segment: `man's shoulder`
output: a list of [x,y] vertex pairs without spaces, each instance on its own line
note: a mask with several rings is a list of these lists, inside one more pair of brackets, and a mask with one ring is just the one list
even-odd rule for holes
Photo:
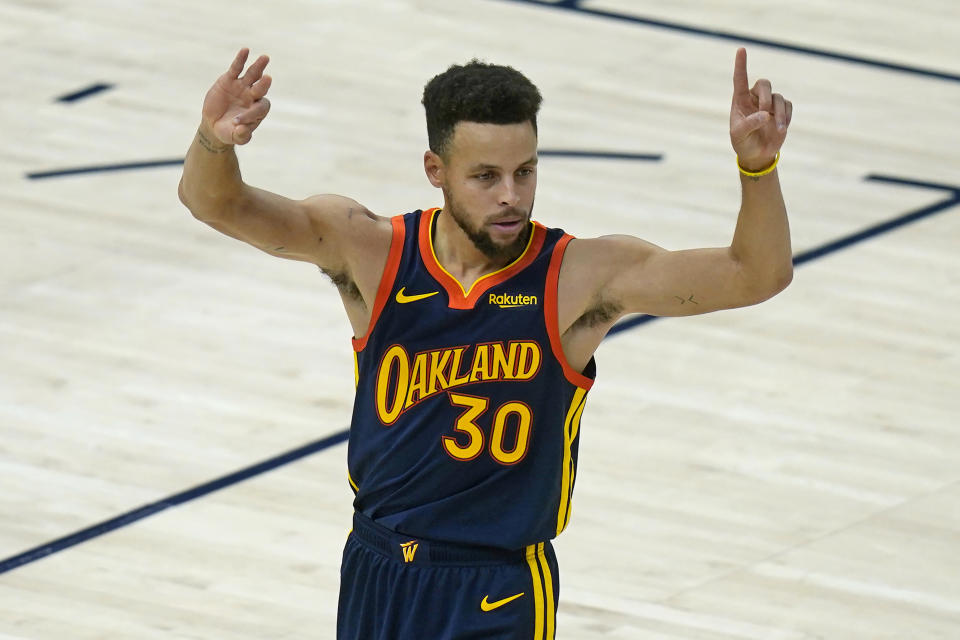
[[608,299],[613,293],[609,288],[618,275],[633,271],[651,255],[662,250],[655,245],[639,238],[627,235],[606,235],[597,237],[571,239],[567,244],[560,271],[558,285],[562,299],[572,300],[574,309],[581,312],[602,300]]

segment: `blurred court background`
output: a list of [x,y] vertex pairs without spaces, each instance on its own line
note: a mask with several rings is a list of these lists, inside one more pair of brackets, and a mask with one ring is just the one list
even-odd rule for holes
[[420,96],[425,81],[451,64],[475,57],[515,66],[537,83],[545,98],[540,118],[540,178],[535,218],[580,236],[629,232],[671,249],[728,244],[739,204],[739,183],[727,131],[734,49],[747,45],[750,82],[765,76],[796,105],[780,168],[798,262],[792,287],[761,307],[625,326],[598,351],[599,377],[585,409],[572,524],[556,543],[562,570],[557,638],[718,640],[949,639],[960,637],[960,150],[960,6],[947,0],[834,3],[458,0],[211,2],[4,0],[0,4],[0,145],[0,639],[171,638],[333,638],[340,554],[352,511],[342,442],[353,402],[351,332],[334,289],[314,267],[271,258],[196,222],[176,198],[179,164],[195,132],[203,95],[242,45],[270,56],[272,112],[239,157],[247,182],[295,198],[325,192],[348,194],[383,216],[441,204],[421,171],[426,139]]

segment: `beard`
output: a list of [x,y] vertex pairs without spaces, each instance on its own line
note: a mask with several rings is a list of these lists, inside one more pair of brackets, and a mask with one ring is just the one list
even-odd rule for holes
[[532,203],[530,211],[525,213],[519,209],[511,207],[501,212],[501,217],[511,217],[515,216],[523,219],[525,223],[515,239],[505,244],[497,244],[482,224],[480,228],[475,229],[471,227],[469,219],[464,211],[453,198],[451,193],[443,189],[447,205],[447,209],[458,226],[467,236],[476,248],[488,258],[510,262],[519,257],[528,244],[531,232]]

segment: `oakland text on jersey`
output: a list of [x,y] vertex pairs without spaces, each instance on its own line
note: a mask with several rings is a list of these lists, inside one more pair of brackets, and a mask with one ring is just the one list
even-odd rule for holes
[[378,418],[385,425],[392,425],[402,413],[419,402],[451,388],[479,382],[530,380],[536,376],[543,360],[543,350],[538,342],[531,340],[515,340],[508,343],[494,342],[436,349],[417,353],[411,358],[401,345],[395,344],[386,349],[377,368],[375,401]]

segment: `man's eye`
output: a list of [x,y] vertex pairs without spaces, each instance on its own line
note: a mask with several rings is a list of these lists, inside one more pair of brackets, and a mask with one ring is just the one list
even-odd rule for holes
[[526,177],[532,174],[534,170],[527,168],[523,169],[520,169],[517,173],[518,175],[522,177]]
[[474,177],[480,180],[488,180],[492,178],[492,173],[488,172],[478,174]]

